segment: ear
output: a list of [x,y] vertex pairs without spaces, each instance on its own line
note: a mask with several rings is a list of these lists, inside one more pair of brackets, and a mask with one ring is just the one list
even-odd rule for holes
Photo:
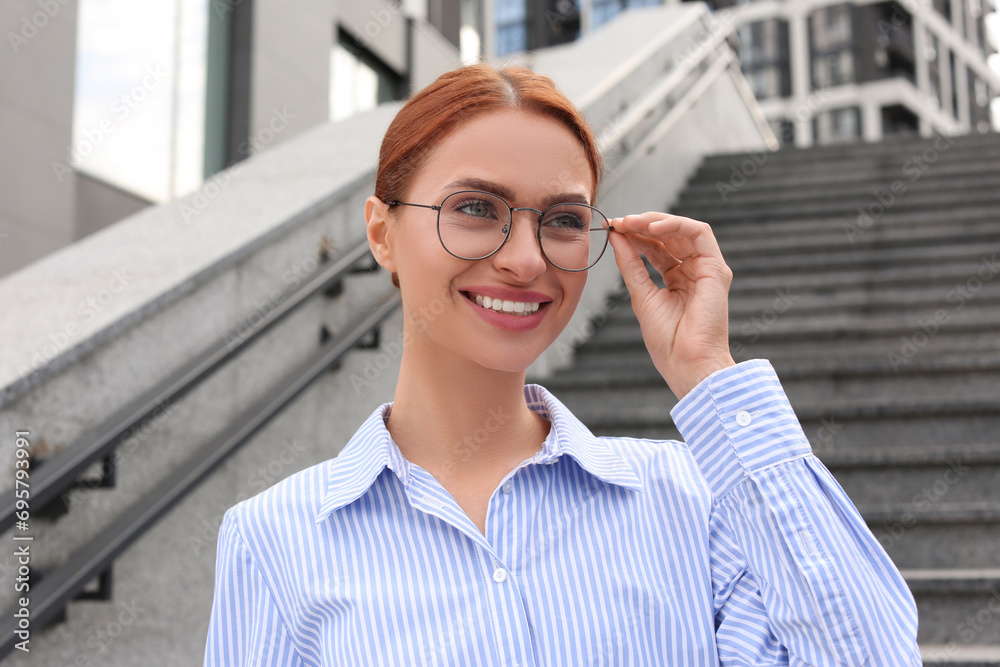
[[396,272],[394,257],[393,236],[392,231],[389,227],[389,206],[376,197],[371,196],[366,199],[365,212],[367,223],[367,236],[372,253],[377,263],[390,272]]

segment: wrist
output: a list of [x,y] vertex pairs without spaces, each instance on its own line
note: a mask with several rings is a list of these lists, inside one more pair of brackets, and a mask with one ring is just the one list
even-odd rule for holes
[[704,360],[683,370],[682,372],[674,374],[673,380],[667,378],[667,383],[679,401],[713,373],[737,365],[731,354],[726,356],[710,360]]

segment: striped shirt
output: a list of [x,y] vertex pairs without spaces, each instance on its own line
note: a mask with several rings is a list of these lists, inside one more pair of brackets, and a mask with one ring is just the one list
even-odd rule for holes
[[595,436],[549,392],[537,385],[524,386],[528,407],[552,422],[541,450],[518,465],[499,484],[489,500],[485,536],[432,475],[404,458],[384,425],[392,403],[378,407],[336,457],[297,473],[227,510],[221,527],[205,665],[439,665],[570,666],[847,665],[892,666],[919,665],[916,606],[905,582],[838,483],[814,454],[769,362],[755,359],[712,374],[670,411],[686,442]]

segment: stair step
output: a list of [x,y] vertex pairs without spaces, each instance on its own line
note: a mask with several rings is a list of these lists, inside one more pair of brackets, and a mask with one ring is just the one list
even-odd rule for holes
[[[799,290],[820,293],[833,293],[848,288],[886,288],[895,287],[906,288],[932,285],[939,288],[947,285],[949,290],[966,285],[983,265],[982,258],[959,257],[947,259],[943,262],[916,266],[900,266],[836,267],[824,273],[801,273],[793,275],[795,287]],[[791,280],[789,273],[754,273],[745,274],[735,274],[730,290],[731,301],[744,294],[771,292],[789,287]],[[975,281],[967,289],[975,286]],[[992,263],[992,254],[988,257]]]
[[[719,167],[702,167],[693,177],[679,198],[680,203],[701,198],[728,201],[737,201],[746,193],[778,193],[793,188],[804,188],[827,185],[835,187],[846,187],[865,183],[871,190],[878,189],[878,183],[889,188],[894,180],[902,180],[908,187],[927,181],[973,178],[994,172],[1000,152],[991,157],[973,154],[957,161],[936,163],[932,174],[922,175],[914,181],[915,173],[903,173],[904,160],[892,165],[880,164],[851,164],[852,169],[821,171],[798,168],[784,173],[774,170],[774,176],[766,166],[761,166],[755,173],[744,157]],[[736,188],[735,192],[719,184]],[[739,171],[745,167],[745,172]]]
[[[988,342],[1000,329],[1000,311],[988,308],[975,309],[974,308],[927,311],[921,314],[908,312],[888,312],[876,319],[864,314],[850,313],[798,316],[791,311],[782,314],[772,321],[749,328],[741,327],[739,321],[730,324],[730,338],[747,346],[761,342],[803,342],[812,347],[821,341],[833,341],[839,343],[888,339],[892,344],[885,349],[895,352],[909,360],[929,348],[931,343],[947,335],[966,334],[983,334]],[[641,331],[623,316],[609,320],[607,324],[596,331],[587,347],[602,354],[605,347],[621,353],[626,345],[638,350],[644,347]]]
[[[831,471],[906,578],[920,612],[919,640],[925,664],[1000,667],[1000,278],[1000,158],[1000,134],[949,138],[899,138],[884,142],[714,156],[706,159],[671,211],[710,223],[735,277],[729,294],[731,351],[737,361],[762,357],[772,362],[815,454]],[[598,435],[627,435],[657,439],[681,439],[668,413],[677,401],[651,362],[626,293],[622,293],[592,336],[575,350],[574,365],[544,383]],[[969,619],[987,612],[993,616],[971,633]]]
[[[1000,153],[1000,146],[995,140],[979,145],[957,142],[948,147],[940,143],[936,149],[933,142],[896,146],[889,150],[863,150],[856,146],[844,151],[780,150],[776,152],[756,151],[710,156],[705,159],[692,180],[712,179],[720,177],[731,178],[735,172],[750,179],[761,175],[796,172],[813,174],[823,171],[836,174],[851,169],[879,168],[894,171],[902,176],[910,177],[919,173],[922,178],[932,177],[937,169],[963,162],[995,160]],[[733,179],[737,184],[741,179],[737,176]]]
[[[816,446],[843,452],[859,452],[872,447],[921,447],[949,443],[974,442],[996,442],[1000,427],[1000,411],[994,396],[951,398],[942,396],[940,401],[929,400],[886,403],[857,404],[834,402],[818,404],[792,404],[806,436]],[[619,435],[655,439],[681,439],[666,409],[637,408],[638,415],[629,408],[587,415],[583,422],[597,435]],[[571,409],[576,410],[571,401],[566,403]]]
[[[959,135],[951,137],[887,137],[876,143],[855,142],[832,145],[816,145],[802,148],[794,146],[783,147],[778,151],[768,153],[769,160],[792,162],[804,162],[815,167],[818,161],[823,161],[823,166],[842,157],[867,156],[875,156],[881,158],[886,156],[907,155],[913,152],[918,153],[943,141],[950,143],[950,148],[944,153],[951,153],[964,150],[972,152],[1000,149],[1000,134],[994,133]],[[755,153],[737,152],[716,154],[705,159],[705,164],[725,163]]]
[[[1000,160],[984,164],[983,172],[914,180],[897,173],[872,173],[864,175],[852,172],[855,180],[840,183],[818,182],[814,184],[800,183],[791,188],[780,179],[759,175],[755,181],[761,185],[757,188],[727,187],[729,181],[716,181],[715,192],[693,192],[679,199],[674,208],[678,210],[693,210],[726,206],[740,208],[751,206],[802,203],[838,203],[844,201],[855,201],[864,206],[878,202],[886,207],[916,195],[926,196],[955,193],[974,195],[995,192],[1000,185],[1000,177],[995,173]],[[764,187],[772,181],[775,185],[770,188]]]
[[[924,569],[901,571],[916,600],[920,620],[918,639],[922,645],[941,645],[955,647],[975,643],[983,648],[994,647],[1000,651],[1000,569]],[[938,653],[939,658],[948,656]],[[966,658],[972,657],[967,653]]]
[[880,231],[908,230],[915,233],[925,229],[939,231],[960,230],[977,226],[982,229],[996,229],[996,211],[991,209],[968,208],[949,211],[946,215],[939,211],[919,211],[897,216],[891,209],[881,216],[875,216],[870,223],[865,221],[866,229],[859,223],[860,213],[856,210],[845,215],[829,217],[804,217],[800,219],[774,220],[762,221],[752,225],[745,225],[737,223],[716,223],[713,227],[714,234],[722,245],[743,240],[769,239],[778,242],[783,240],[806,241],[812,236],[838,234],[846,234],[846,228],[855,228],[866,233],[856,236],[855,244],[861,244],[872,236],[877,237]]
[[716,199],[725,203],[738,202],[741,192],[773,189],[777,183],[785,184],[791,188],[811,188],[822,184],[819,174],[827,174],[834,187],[867,182],[875,189],[891,189],[894,182],[898,192],[926,181],[982,175],[990,172],[1000,160],[1000,150],[990,149],[978,152],[951,151],[932,164],[917,158],[912,154],[900,154],[894,159],[863,158],[827,161],[820,170],[815,166],[769,159],[763,162],[760,155],[744,156],[721,165],[704,165],[689,179],[688,186],[702,186],[691,193],[690,197],[707,196],[714,188]]
[[[780,219],[801,219],[807,217],[827,217],[859,215],[858,207],[868,211],[872,201],[866,197],[827,203],[770,204],[729,207],[722,205],[680,208],[672,207],[671,213],[704,221],[712,225],[731,223],[747,224],[751,222]],[[889,209],[897,216],[919,211],[936,211],[940,215],[961,206],[970,206],[988,211],[1000,210],[1000,193],[995,192],[964,193],[960,195],[936,194],[923,195],[918,193],[897,200]],[[874,208],[870,209],[876,216],[884,214],[884,209]]]
[[[960,641],[946,644],[931,644],[921,643],[920,648],[924,667],[1000,667],[1000,646],[990,646],[964,643]],[[969,637],[969,641],[975,641],[975,637]]]
[[886,268],[891,265],[902,266],[918,264],[927,265],[965,261],[975,266],[975,271],[966,278],[972,279],[982,270],[981,280],[990,280],[997,276],[997,265],[995,257],[1000,254],[1000,244],[993,241],[973,244],[940,244],[930,247],[923,246],[903,247],[841,249],[833,251],[811,253],[804,257],[788,256],[762,256],[737,258],[728,262],[735,275],[784,273],[791,274],[806,274],[829,270]]
[[720,237],[719,243],[727,262],[749,256],[755,257],[766,251],[770,256],[837,250],[844,251],[872,250],[890,248],[937,246],[944,244],[952,246],[966,244],[974,248],[982,244],[1000,242],[1000,227],[995,220],[989,221],[978,220],[976,224],[957,226],[947,223],[936,226],[906,227],[893,227],[869,225],[865,229],[854,222],[848,223],[836,229],[819,230],[809,235],[791,235],[786,233],[772,236],[757,235],[753,237],[733,238]]

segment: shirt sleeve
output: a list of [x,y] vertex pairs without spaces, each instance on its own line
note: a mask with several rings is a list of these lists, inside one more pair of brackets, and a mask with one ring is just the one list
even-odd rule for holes
[[214,599],[210,620],[204,663],[205,667],[227,667],[257,665],[302,667],[303,663],[293,645],[284,623],[256,562],[240,531],[236,505],[225,513],[220,531],[217,554]]
[[922,665],[916,641],[917,613],[914,599],[902,577],[835,478],[815,456],[769,361],[750,360],[712,374],[680,401],[670,412],[714,494],[709,533],[718,650],[721,665]]

